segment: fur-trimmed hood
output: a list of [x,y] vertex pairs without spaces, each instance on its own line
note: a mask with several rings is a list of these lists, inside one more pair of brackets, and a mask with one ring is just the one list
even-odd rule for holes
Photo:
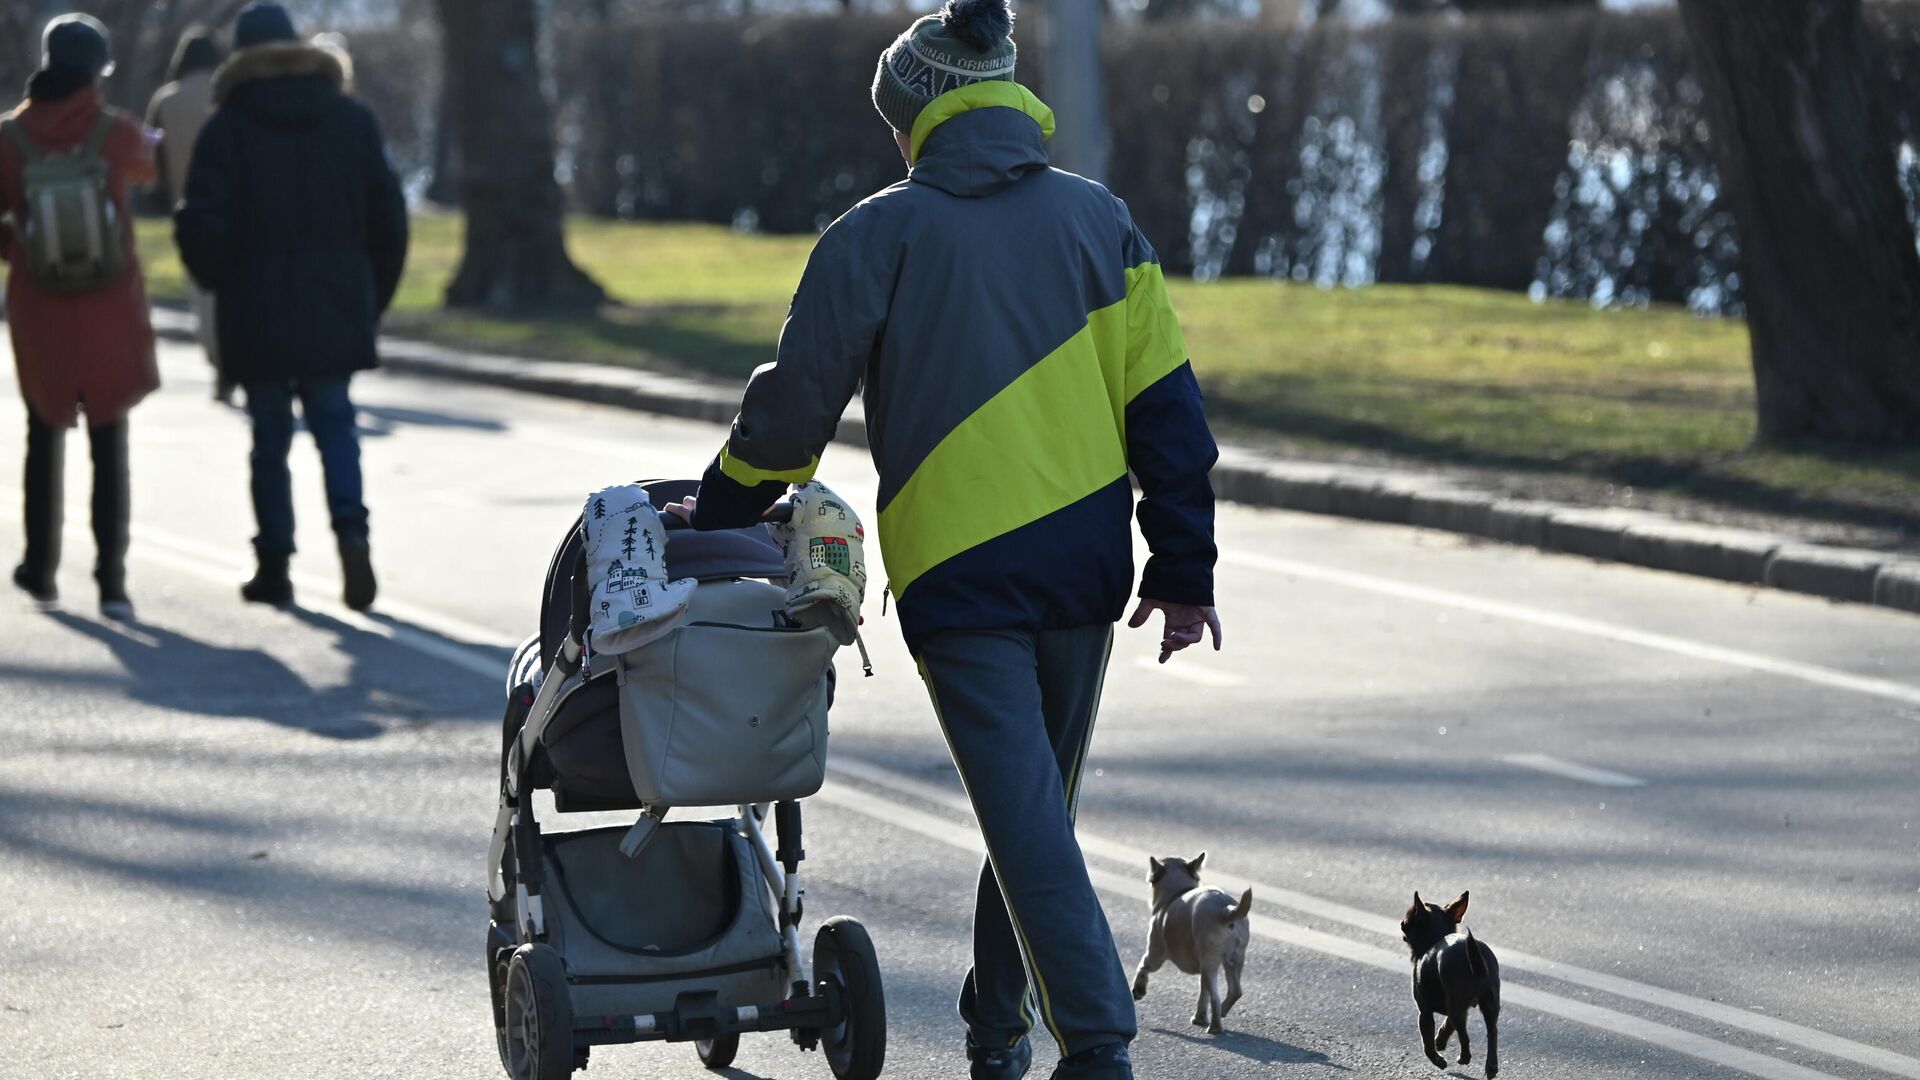
[[235,90],[249,83],[292,76],[323,75],[336,92],[344,91],[351,79],[350,62],[345,51],[334,46],[300,42],[274,42],[238,50],[220,67],[215,76],[213,94],[216,104],[225,104]]

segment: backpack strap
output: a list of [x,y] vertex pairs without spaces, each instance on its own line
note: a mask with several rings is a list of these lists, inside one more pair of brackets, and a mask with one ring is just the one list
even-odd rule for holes
[[26,132],[23,125],[16,120],[9,119],[0,122],[0,133],[12,141],[21,153],[27,164],[35,163],[44,157],[42,150]]
[[100,156],[118,118],[114,110],[103,107],[101,114],[84,145],[82,152],[84,156],[91,158]]

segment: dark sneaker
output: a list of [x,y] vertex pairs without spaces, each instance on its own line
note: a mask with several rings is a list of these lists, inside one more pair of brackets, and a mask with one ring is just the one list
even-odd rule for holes
[[1113,1044],[1092,1049],[1062,1060],[1052,1074],[1053,1080],[1132,1080],[1131,1062],[1128,1048],[1123,1044]]
[[240,587],[242,597],[247,602],[281,606],[291,605],[293,601],[293,587],[288,575],[288,562],[284,557],[275,559],[262,557],[255,576]]
[[364,611],[370,608],[376,599],[377,585],[370,557],[370,546],[365,539],[343,539],[338,543],[345,583],[343,601],[351,610]]
[[13,572],[12,579],[15,586],[27,593],[41,610],[49,610],[58,604],[58,591],[51,580],[32,573],[25,564],[20,564]]
[[99,609],[102,616],[110,621],[130,623],[135,621],[135,609],[123,585],[103,584],[100,589]]
[[982,1047],[975,1044],[970,1037],[967,1046],[967,1056],[971,1064],[970,1080],[1022,1080],[1029,1070],[1032,1059],[1031,1040],[1023,1035],[1012,1047]]

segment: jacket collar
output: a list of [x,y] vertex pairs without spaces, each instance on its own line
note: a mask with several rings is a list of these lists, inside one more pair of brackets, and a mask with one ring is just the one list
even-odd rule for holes
[[214,77],[213,97],[216,103],[224,103],[235,89],[247,83],[290,76],[324,75],[336,90],[344,89],[349,74],[340,51],[301,42],[275,42],[238,50],[220,67]]
[[939,96],[923,108],[910,135],[911,178],[963,197],[977,197],[1002,189],[1028,173],[1049,166],[1045,142],[1054,132],[1053,112],[1024,86],[1004,81],[988,81],[962,87]]
[[910,133],[909,166],[919,163],[923,145],[934,130],[953,118],[975,110],[999,107],[1013,108],[1032,118],[1040,126],[1042,139],[1050,139],[1056,130],[1053,112],[1027,88],[1017,83],[993,79],[957,88],[937,97],[921,110]]

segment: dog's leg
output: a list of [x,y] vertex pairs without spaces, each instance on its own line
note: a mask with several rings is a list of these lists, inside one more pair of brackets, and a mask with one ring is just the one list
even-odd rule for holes
[[1136,1001],[1143,1000],[1147,992],[1149,976],[1163,966],[1167,958],[1161,931],[1157,925],[1150,930],[1148,947],[1136,970],[1133,986],[1133,996]]
[[1443,1070],[1447,1068],[1448,1063],[1437,1051],[1435,1045],[1435,1025],[1433,1014],[1422,1010],[1418,1019],[1425,1052],[1431,1063]]
[[1486,1074],[1489,1080],[1497,1076],[1499,1070],[1497,1024],[1500,1011],[1500,1004],[1497,994],[1483,996],[1480,1008],[1486,1027],[1487,1041],[1486,1066]]
[[1440,1027],[1435,1038],[1435,1048],[1440,1051],[1446,1050],[1454,1033],[1454,1021],[1449,1017]]
[[1449,1017],[1446,1026],[1458,1032],[1460,1048],[1459,1064],[1466,1065],[1472,1061],[1472,1055],[1467,1024],[1467,1012],[1464,1008]]
[[1207,984],[1204,976],[1201,977],[1196,1010],[1191,1022],[1194,1026],[1205,1028],[1209,1023],[1209,1009],[1210,1001]]
[[1232,955],[1227,958],[1224,965],[1227,983],[1227,995],[1220,1007],[1221,1016],[1225,1018],[1242,996],[1241,979],[1241,971],[1244,961],[1243,955]]
[[1203,997],[1211,1005],[1210,1022],[1206,1029],[1209,1034],[1218,1035],[1222,1032],[1221,1020],[1226,1012],[1222,1002],[1219,970],[1215,969],[1207,972],[1202,976]]

